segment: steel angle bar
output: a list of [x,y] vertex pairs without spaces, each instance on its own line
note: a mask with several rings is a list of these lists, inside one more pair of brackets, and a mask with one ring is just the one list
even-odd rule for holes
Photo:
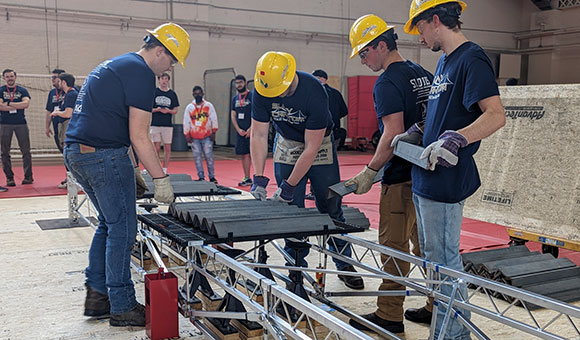
[[195,317],[214,318],[218,318],[233,319],[251,321],[258,322],[262,321],[262,313],[254,312],[233,312],[211,311],[193,311],[191,316]]
[[[231,233],[235,237],[239,237],[258,236],[263,235],[266,231],[270,234],[279,234],[291,232],[303,232],[323,230],[325,229],[332,230],[337,228],[328,215],[309,215],[300,217],[299,224],[295,223],[299,221],[286,217],[279,218],[269,217],[255,217],[236,221],[224,222],[219,222],[213,223],[213,227],[209,233],[220,238],[227,238]],[[292,230],[289,230],[289,224],[292,220]]]
[[541,307],[558,311],[576,318],[580,318],[580,308],[568,304],[551,298],[517,288],[500,283],[481,278],[462,272],[433,264],[440,273],[456,279],[462,279],[466,282],[472,283],[476,285],[484,287],[497,292],[526,302],[535,304]]
[[428,169],[428,161],[427,157],[421,158],[421,156],[425,148],[419,145],[416,145],[402,141],[397,143],[393,152],[395,155],[412,163],[424,169]]
[[[373,338],[347,324],[339,319],[315,306],[294,294],[289,293],[287,290],[278,285],[273,285],[270,287],[271,293],[274,297],[295,308],[309,318],[317,321],[331,331],[337,334],[340,338],[351,339],[371,339]],[[284,321],[280,317],[279,320]]]
[[[348,194],[355,192],[357,188],[356,184],[349,186],[345,185],[346,181],[344,181],[339,183],[329,186],[327,194],[328,199],[339,196],[342,197]],[[384,166],[377,173],[373,180],[373,183],[377,183],[382,179],[384,171]]]
[[[213,214],[209,216],[203,215],[200,226],[201,226],[201,230],[210,230],[215,229],[214,223],[225,223],[234,222],[242,220],[254,220],[257,214],[253,211],[242,213],[236,212],[232,214],[228,214],[224,216],[215,215]],[[275,210],[263,212],[260,212],[260,217],[266,218],[267,217],[278,219],[285,217],[301,218],[305,216],[322,215],[316,210],[305,210],[299,211],[300,208],[295,208],[288,211],[279,211]]]

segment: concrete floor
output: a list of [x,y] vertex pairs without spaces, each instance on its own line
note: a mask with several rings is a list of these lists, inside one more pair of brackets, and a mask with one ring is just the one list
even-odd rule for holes
[[[84,287],[84,272],[88,259],[88,251],[94,229],[87,227],[41,231],[35,220],[67,218],[67,203],[66,196],[53,197],[9,199],[0,199],[0,276],[2,291],[0,295],[0,339],[12,340],[21,339],[146,339],[145,330],[141,328],[118,328],[110,327],[107,320],[90,320],[82,315],[85,294]],[[493,339],[527,339],[532,337],[505,326],[476,316],[472,319]],[[375,310],[375,298],[345,297],[337,301],[357,313],[369,313]],[[405,321],[406,333],[400,335],[406,339],[418,339],[427,338],[429,329],[425,326]],[[197,329],[182,317],[180,323],[180,339],[197,339],[203,337]],[[327,279],[328,288],[334,290],[348,290],[334,276]],[[422,306],[425,297],[409,297],[405,303],[405,308]],[[138,301],[143,302],[144,286],[135,273],[134,278]],[[380,281],[376,279],[366,279],[366,290],[376,290]],[[371,230],[355,236],[376,241],[376,230]],[[282,259],[271,251],[269,263],[282,263]],[[486,295],[478,294],[474,300],[485,306],[487,300]],[[508,314],[520,313],[525,317],[525,310],[515,307]],[[309,260],[312,265],[318,263],[318,255],[311,254]],[[546,310],[543,318],[550,319],[554,314]]]

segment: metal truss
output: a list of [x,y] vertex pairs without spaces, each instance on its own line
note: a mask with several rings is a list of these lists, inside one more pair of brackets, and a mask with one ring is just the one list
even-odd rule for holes
[[[348,235],[332,236],[316,236],[310,247],[325,257],[323,268],[311,268],[291,267],[261,263],[256,256],[257,250],[272,247],[281,253],[288,262],[293,263],[292,259],[275,240],[263,241],[244,251],[228,255],[209,246],[193,244],[179,250],[161,235],[141,225],[140,232],[141,237],[155,242],[161,247],[161,251],[171,253],[186,262],[185,267],[171,268],[171,270],[185,270],[186,288],[191,286],[190,273],[197,273],[204,276],[212,285],[220,288],[242,303],[246,311],[233,313],[204,311],[186,303],[181,306],[181,310],[195,325],[213,339],[220,338],[200,319],[209,317],[255,321],[261,324],[264,330],[263,338],[286,339],[370,339],[366,335],[307,301],[309,297],[315,299],[356,320],[389,339],[401,339],[395,335],[369,322],[335,302],[332,298],[343,296],[374,296],[417,295],[430,296],[435,299],[430,339],[433,339],[437,310],[442,305],[447,311],[440,334],[442,339],[450,319],[455,318],[469,329],[476,339],[490,339],[478,326],[479,322],[484,328],[490,320],[542,339],[567,339],[579,336],[580,308],[543,296],[462,272],[453,270],[411,255],[362,239]],[[325,291],[324,279],[326,275],[353,275],[352,273],[325,269],[328,257],[336,258],[351,264],[360,271],[355,275],[392,280],[408,287],[402,291]],[[299,297],[278,284],[274,280],[259,273],[259,269],[267,269],[283,283],[291,283],[290,277],[281,273],[287,270],[300,271],[310,286],[304,288],[308,298]],[[328,249],[328,242],[334,242],[333,238],[340,238],[353,244],[352,257],[347,257]],[[408,274],[390,275],[381,270],[390,261],[403,261],[410,263],[411,268]],[[462,296],[457,288],[461,284],[468,284],[471,288],[467,296]],[[454,288],[451,296],[443,295],[440,290],[445,284]],[[457,309],[469,310],[472,315],[471,320],[465,319]],[[324,274],[322,282],[317,282],[310,274],[315,272]],[[186,289],[186,301],[190,301],[189,289]]]
[[[543,339],[566,339],[579,337],[580,309],[569,304],[507,285],[444,267],[417,257],[372,242],[348,235],[336,236],[354,245],[352,258],[342,256],[316,244],[311,245],[318,251],[352,264],[363,271],[380,274],[393,281],[397,281],[407,287],[408,291],[391,291],[392,295],[410,295],[418,293],[434,297],[435,301],[434,316],[432,328],[435,324],[437,306],[448,307],[441,334],[443,334],[449,318],[456,318],[469,329],[477,339],[490,339],[475,323],[473,315],[483,317],[483,324],[491,320]],[[386,275],[382,270],[386,263],[391,262],[404,261],[410,263],[411,269],[407,275],[403,275],[399,267],[399,276]],[[468,296],[461,296],[457,287],[462,284],[467,284],[470,288]],[[323,300],[331,296],[344,295],[356,296],[356,293],[347,292],[343,294],[336,294],[332,292],[324,292],[321,297]],[[453,292],[450,297],[442,294],[440,288],[444,285],[451,285]],[[464,319],[457,309],[463,309],[471,312],[472,316],[471,320]],[[381,255],[386,256],[386,260],[381,262]],[[516,308],[522,309],[515,313]],[[369,261],[375,265],[368,265]]]

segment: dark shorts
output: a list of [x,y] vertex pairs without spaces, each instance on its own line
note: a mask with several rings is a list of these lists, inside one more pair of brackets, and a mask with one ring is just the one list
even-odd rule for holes
[[249,154],[250,152],[250,139],[245,137],[246,136],[241,136],[237,133],[236,140],[235,151],[236,155],[242,155]]

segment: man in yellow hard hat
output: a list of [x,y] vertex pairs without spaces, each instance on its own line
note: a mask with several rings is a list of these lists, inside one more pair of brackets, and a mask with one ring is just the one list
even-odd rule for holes
[[[419,35],[419,41],[433,51],[442,51],[430,91],[422,142],[425,149],[421,157],[429,160],[429,170],[413,165],[412,174],[413,198],[416,210],[420,245],[424,257],[428,260],[458,271],[464,270],[459,252],[459,244],[465,199],[472,195],[480,185],[479,175],[473,156],[479,148],[480,141],[501,128],[505,123],[505,117],[492,64],[482,48],[466,39],[461,30],[460,16],[466,5],[464,1],[450,0],[413,0],[410,7],[409,18],[404,27],[406,33]],[[466,310],[454,307],[457,313],[453,313],[444,335],[444,339],[470,339],[469,331],[457,318],[470,319],[470,313]],[[439,338],[447,308],[439,303],[434,331],[435,338]],[[461,301],[467,299],[467,287],[461,283],[454,298]],[[419,132],[408,131],[394,138],[392,145],[396,144],[400,138],[406,138]],[[441,285],[441,293],[450,296],[454,287],[450,285]]]
[[130,156],[132,146],[140,160],[154,180],[156,201],[171,203],[174,197],[169,178],[163,171],[154,146],[149,138],[149,127],[156,86],[155,78],[171,70],[177,62],[184,66],[190,47],[189,35],[181,26],[169,22],[156,28],[145,37],[145,43],[138,52],[127,53],[105,61],[92,70],[79,93],[66,134],[64,156],[67,167],[84,190],[95,207],[98,214],[99,225],[95,233],[89,253],[89,264],[86,270],[86,284],[87,291],[84,314],[91,317],[110,317],[110,326],[145,326],[145,307],[136,301],[133,283],[131,279],[130,258],[137,231],[136,205],[136,177],[144,185],[138,167],[134,168]]
[[[294,57],[289,53],[269,51],[258,60],[254,80],[255,91],[252,97],[252,124],[250,143],[251,157],[255,173],[251,193],[258,199],[265,200],[267,195],[266,189],[269,179],[263,175],[268,149],[268,129],[271,118],[276,131],[274,151],[274,170],[278,188],[271,199],[291,203],[303,208],[306,183],[309,178],[318,210],[339,221],[344,221],[340,198],[326,199],[328,187],[339,182],[340,178],[336,152],[332,143],[332,134],[333,124],[328,102],[328,96],[321,83],[313,76],[305,72],[297,71]],[[309,249],[302,244],[286,240],[285,250],[294,257],[298,266],[307,266],[305,259]],[[349,275],[338,275],[340,279],[351,289],[364,289],[362,277]],[[351,247],[347,242],[334,238],[329,244],[330,248],[346,256],[351,256]],[[354,266],[334,258],[337,270],[355,272]]]
[[[365,65],[375,72],[384,71],[376,81],[373,91],[374,104],[381,133],[381,137],[373,157],[360,173],[345,183],[348,186],[356,184],[357,188],[355,194],[360,195],[368,192],[379,169],[384,167],[380,200],[380,217],[378,234],[380,244],[405,252],[409,252],[409,242],[412,238],[414,255],[420,256],[417,234],[416,215],[412,200],[411,183],[411,163],[393,155],[393,149],[390,145],[393,138],[411,127],[418,130],[426,110],[427,97],[433,77],[430,73],[417,64],[403,58],[397,48],[397,35],[393,27],[375,15],[370,14],[361,17],[353,24],[350,31],[351,57],[359,56],[361,64]],[[379,296],[377,300],[377,310],[373,313],[362,315],[363,318],[392,333],[400,333],[404,331],[403,316],[403,304],[405,296]],[[410,264],[404,261],[395,261],[387,256],[382,256],[384,271],[395,276],[405,276],[409,272]],[[404,285],[384,279],[378,290],[406,290]],[[351,319],[350,324],[361,330],[371,330],[360,320]],[[432,305],[427,304],[428,315],[422,316],[425,322],[430,323]]]

